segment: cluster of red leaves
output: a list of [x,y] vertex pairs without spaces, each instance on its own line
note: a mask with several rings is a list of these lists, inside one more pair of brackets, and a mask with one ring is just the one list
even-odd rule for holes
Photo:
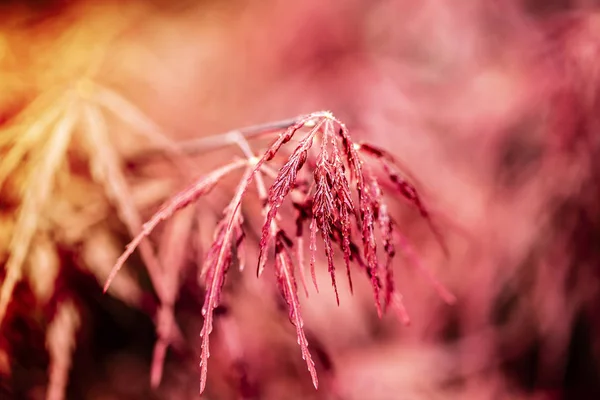
[[[219,305],[221,292],[228,269],[238,259],[242,268],[240,249],[245,238],[241,205],[250,184],[255,181],[263,204],[265,219],[260,240],[257,275],[261,275],[265,269],[269,252],[274,249],[275,273],[280,291],[288,306],[290,322],[296,327],[298,343],[315,387],[318,383],[315,365],[308,349],[308,342],[303,329],[295,272],[298,271],[307,294],[306,281],[304,277],[304,226],[309,223],[310,237],[310,268],[313,281],[317,290],[315,271],[318,232],[321,237],[334,290],[339,305],[339,299],[335,275],[334,246],[338,246],[343,255],[350,287],[352,291],[351,264],[356,264],[370,279],[378,314],[382,315],[384,309],[395,308],[404,320],[408,318],[394,284],[392,262],[396,254],[395,241],[406,247],[406,242],[389,212],[379,180],[367,161],[380,164],[395,191],[417,207],[423,217],[429,221],[429,216],[414,187],[402,177],[401,168],[390,155],[375,146],[353,142],[345,125],[327,112],[318,112],[297,118],[275,140],[261,157],[255,157],[247,150],[248,159],[234,161],[205,176],[166,203],[144,226],[142,231],[128,246],[115,265],[106,285],[105,290],[126,260],[159,223],[211,191],[222,178],[235,170],[245,167],[245,172],[215,231],[214,240],[206,256],[200,275],[207,291],[203,308],[204,325],[202,330],[201,377],[201,391],[205,389],[209,351],[209,336],[213,328],[214,310]],[[290,200],[296,212],[295,239],[279,224],[278,213],[286,198]],[[282,147],[295,138],[297,144],[278,170],[268,166],[276,161]],[[386,262],[380,262],[377,243],[381,239]],[[273,182],[267,192],[262,176],[271,176]],[[443,297],[452,302],[451,294],[442,291]]]

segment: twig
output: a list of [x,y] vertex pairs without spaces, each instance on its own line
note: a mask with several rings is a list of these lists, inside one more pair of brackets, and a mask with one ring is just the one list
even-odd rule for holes
[[[258,139],[265,135],[272,134],[288,128],[298,122],[301,117],[296,117],[283,120],[253,125],[238,129],[184,141],[176,144],[179,150],[187,155],[199,155],[234,145],[239,145],[241,137],[247,141]],[[130,159],[135,160],[154,157],[164,153],[164,148],[150,148],[133,155]]]
[[252,140],[260,137],[265,134],[278,132],[291,126],[297,123],[300,118],[296,117],[279,121],[263,123],[250,126],[226,132],[227,133],[216,134],[195,139],[180,143],[181,150],[189,154],[199,154],[224,147],[229,145],[238,143],[240,135],[247,140]]

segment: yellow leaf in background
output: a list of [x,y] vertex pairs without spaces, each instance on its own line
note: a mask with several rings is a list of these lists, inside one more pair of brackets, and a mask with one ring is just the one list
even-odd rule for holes
[[[111,232],[105,227],[99,227],[89,232],[84,241],[81,250],[81,256],[87,268],[97,279],[99,285],[103,285],[109,274],[115,259],[119,256],[121,250],[119,242],[115,240]],[[108,290],[111,295],[121,300],[132,307],[139,308],[143,294],[135,276],[128,270],[114,280],[114,285]]]
[[76,345],[76,334],[79,329],[81,320],[79,312],[72,301],[68,300],[59,304],[57,311],[46,333],[46,345],[50,358],[48,390],[46,400],[60,400],[64,399],[68,381],[69,373],[72,361],[72,353]]
[[72,135],[76,117],[72,108],[68,108],[63,117],[51,133],[45,146],[36,152],[38,156],[34,158],[36,165],[31,174],[27,179],[28,181],[22,204],[19,208],[16,226],[9,247],[9,257],[6,264],[6,276],[0,289],[0,325],[1,325],[15,285],[21,279],[23,264],[26,260],[30,247],[31,242],[38,228],[42,211],[51,195],[54,184],[54,177],[65,159],[65,155]]
[[49,300],[54,291],[56,278],[59,272],[60,260],[55,246],[51,239],[45,235],[38,234],[32,244],[28,260],[27,266],[25,271],[27,275],[34,294],[39,301],[44,304]]

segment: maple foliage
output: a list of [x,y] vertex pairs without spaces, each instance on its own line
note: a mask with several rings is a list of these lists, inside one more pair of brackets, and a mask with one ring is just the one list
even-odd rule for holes
[[[0,135],[0,398],[37,398],[44,390],[48,399],[126,397],[190,398],[195,393],[199,362],[201,387],[210,398],[302,398],[389,399],[400,393],[408,397],[492,398],[584,398],[597,395],[598,300],[598,143],[598,12],[584,0],[560,2],[364,2],[248,2],[237,8],[221,2],[93,2],[32,2],[12,19],[11,4],[2,5]],[[449,310],[413,281],[401,261],[425,277],[446,303],[456,299],[441,283],[448,283],[460,299],[460,306]],[[322,108],[332,109],[350,129],[326,111],[204,137],[205,132]],[[410,329],[401,329],[395,319],[374,320],[390,310],[408,325],[408,310],[419,316]],[[237,146],[244,156],[208,154],[211,150]],[[307,282],[332,282],[318,297]],[[264,299],[272,287],[282,312]],[[137,348],[105,348],[132,339]],[[121,314],[139,316],[135,324],[122,324]],[[446,266],[435,274],[425,266]],[[123,253],[123,241],[135,237]],[[310,380],[320,391],[311,394]]]
[[[58,277],[58,261],[51,262],[56,255],[58,245],[41,246],[39,236],[50,235],[53,229],[60,230],[60,226],[54,226],[47,210],[50,203],[56,201],[60,177],[76,180],[68,164],[69,152],[76,148],[82,152],[92,177],[109,202],[113,204],[120,219],[132,234],[141,229],[142,222],[130,185],[124,174],[121,155],[116,149],[109,133],[107,114],[114,114],[140,135],[161,148],[183,172],[185,161],[172,156],[179,151],[137,107],[112,90],[85,77],[66,87],[42,96],[20,115],[15,124],[1,132],[0,150],[5,154],[0,165],[0,190],[4,188],[10,177],[27,161],[31,163],[26,170],[25,188],[21,203],[17,209],[13,237],[9,245],[9,253],[5,266],[6,274],[0,285],[0,328],[5,329],[7,312],[10,304],[15,301],[13,294],[18,284],[25,278],[39,286],[36,294],[45,304],[55,300]],[[59,313],[57,325],[48,331],[52,368],[49,392],[53,398],[59,399],[64,395],[70,366],[70,356],[79,325],[79,310],[69,302],[64,303],[61,299],[58,308],[68,307],[68,318]],[[142,243],[140,250],[163,305],[173,302],[172,288],[162,286],[166,275],[154,250],[148,243]],[[159,331],[178,331],[170,309],[165,307],[159,315]],[[106,278],[106,268],[94,269],[94,260],[88,268],[101,280]],[[122,284],[112,293],[126,300]],[[54,339],[61,331],[68,345]],[[33,255],[38,257],[32,264],[38,268],[28,267]],[[137,287],[128,282],[130,290]],[[42,280],[39,275],[48,276]],[[159,342],[157,348],[165,343]]]
[[[396,184],[396,191],[419,210],[424,218],[430,218],[414,186],[404,179],[390,157],[373,145],[354,143],[346,126],[329,112],[316,112],[293,119],[287,128],[280,133],[259,158],[255,156],[246,138],[242,134],[224,136],[224,143],[229,138],[240,147],[248,158],[234,161],[202,177],[189,187],[173,197],[154,214],[116,262],[104,287],[105,292],[127,259],[161,221],[169,219],[176,212],[207,194],[227,175],[242,167],[246,169],[216,228],[213,242],[206,254],[201,276],[206,292],[202,312],[204,324],[200,334],[202,339],[200,392],[204,391],[206,385],[210,347],[209,337],[213,329],[214,311],[218,306],[227,271],[240,256],[237,252],[245,238],[242,211],[242,204],[251,183],[256,180],[257,191],[262,202],[265,219],[261,232],[256,275],[261,276],[265,269],[270,249],[274,249],[275,273],[280,291],[288,306],[290,322],[296,327],[298,343],[315,387],[318,383],[315,364],[308,348],[308,341],[304,333],[296,280],[294,271],[299,269],[303,278],[302,245],[303,225],[310,220],[310,266],[316,289],[315,268],[317,231],[320,231],[332,285],[338,305],[339,301],[334,256],[334,243],[340,248],[344,258],[351,291],[351,262],[357,265],[370,279],[378,315],[382,317],[383,309],[380,295],[383,291],[385,307],[395,307],[403,317],[404,322],[408,322],[401,297],[396,291],[391,264],[396,254],[394,245],[396,226],[388,212],[387,200],[365,155],[373,155],[385,165],[390,180]],[[289,196],[297,213],[295,238],[278,223],[278,211]],[[283,165],[279,169],[266,165],[278,161],[283,146],[295,139],[296,147],[284,157]],[[383,240],[386,260],[381,263],[377,244],[380,236]],[[308,164],[310,180],[300,179],[299,174]],[[274,178],[267,192],[264,179],[268,175]],[[453,302],[453,297],[443,288],[446,301]],[[291,257],[296,248],[296,263]]]

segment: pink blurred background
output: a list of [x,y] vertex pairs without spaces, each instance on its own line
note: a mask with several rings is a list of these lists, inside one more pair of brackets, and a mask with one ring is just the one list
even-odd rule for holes
[[[457,304],[445,305],[428,282],[406,263],[398,262],[396,275],[413,323],[405,328],[392,314],[378,320],[366,282],[351,296],[342,285],[340,308],[329,289],[302,300],[305,325],[322,384],[315,392],[296,345],[294,330],[274,300],[268,277],[258,282],[252,271],[230,275],[223,313],[215,324],[206,399],[369,399],[600,399],[599,281],[600,241],[600,140],[600,13],[594,1],[381,0],[377,1],[165,1],[146,2],[7,1],[0,5],[0,54],[1,66],[0,121],[7,127],[35,97],[86,74],[127,98],[174,140],[183,141],[249,125],[286,118],[318,110],[330,110],[347,125],[353,136],[373,142],[393,153],[421,183],[425,198],[439,220],[450,250],[447,258],[415,211],[405,208],[398,210],[403,232],[412,240],[422,260],[457,297]],[[81,316],[65,399],[197,399],[202,295],[191,272],[185,272],[174,313],[182,332],[182,342],[168,351],[161,386],[150,389],[150,367],[155,338],[155,300],[146,279],[135,280],[119,295],[102,295],[98,276],[89,272],[85,254],[101,245],[78,241],[59,247],[61,283],[75,300]],[[10,318],[1,328],[0,398],[46,398],[48,353],[44,340],[48,307],[33,316],[26,285],[15,291]],[[175,186],[153,187],[171,175],[161,161],[130,163],[128,173],[145,217],[157,209],[152,190],[160,190],[159,198],[174,194]],[[136,139],[115,121],[113,139],[126,159],[140,152]],[[116,254],[105,251],[95,254],[109,267],[128,240],[127,233],[115,222]],[[197,176],[222,162],[226,152],[197,158]],[[214,202],[224,202],[229,192],[225,189]],[[327,287],[327,270],[322,267],[322,286]],[[206,236],[215,220],[206,218]],[[11,236],[8,227],[0,241]]]

